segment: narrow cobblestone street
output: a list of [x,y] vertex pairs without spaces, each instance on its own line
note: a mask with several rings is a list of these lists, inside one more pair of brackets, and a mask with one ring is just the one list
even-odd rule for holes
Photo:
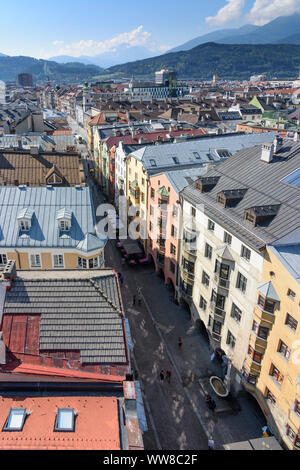
[[[222,445],[226,443],[258,437],[262,435],[261,427],[266,423],[250,400],[244,397],[239,399],[241,411],[236,414],[218,416],[216,412],[208,411],[204,393],[199,382],[199,378],[208,376],[211,370],[219,372],[211,361],[211,352],[204,336],[192,326],[188,312],[172,302],[167,289],[151,268],[132,268],[121,264],[121,258],[112,240],[106,248],[106,264],[124,275],[124,283],[122,289],[125,310],[130,324],[135,356],[142,384],[156,430],[151,429],[151,421],[148,415],[149,432],[144,435],[145,445],[147,449],[157,449],[157,436],[162,449],[185,449],[198,450],[207,449],[207,441],[210,436],[214,439],[217,449],[222,449]],[[171,385],[166,382],[161,384],[159,380],[160,369],[172,369]],[[142,287],[143,301],[141,306],[132,306],[132,297],[136,292],[138,287]],[[177,341],[180,335],[183,340],[183,346],[180,352]]]

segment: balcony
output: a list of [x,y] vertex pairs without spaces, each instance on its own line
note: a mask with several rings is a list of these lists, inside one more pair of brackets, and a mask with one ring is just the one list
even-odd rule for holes
[[229,290],[230,286],[230,281],[221,277],[221,275],[217,274],[214,275],[214,280],[219,287]]
[[194,283],[195,279],[195,276],[193,272],[187,270],[182,267],[181,270],[182,278],[189,283]]
[[211,301],[209,305],[211,312],[213,315],[214,319],[224,324],[226,315],[226,312],[220,308],[216,306],[216,303],[212,301]]
[[269,322],[272,326],[275,320],[275,315],[262,309],[259,305],[256,305],[254,309],[255,316],[259,319],[260,322]]
[[255,332],[251,331],[250,336],[249,343],[252,348],[257,351],[261,353],[264,353],[267,346],[267,338],[265,339],[260,337],[255,334]]
[[252,357],[248,354],[245,359],[244,363],[246,368],[248,369],[251,374],[259,376],[261,371],[261,364],[258,363],[254,361]]

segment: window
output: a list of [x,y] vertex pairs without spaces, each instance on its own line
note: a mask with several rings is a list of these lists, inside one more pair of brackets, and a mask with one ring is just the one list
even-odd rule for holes
[[268,328],[260,326],[256,321],[253,321],[252,330],[257,336],[261,338],[266,340],[268,338],[269,330]]
[[180,286],[183,292],[188,295],[191,296],[192,296],[193,292],[193,286],[189,284],[182,280],[181,281]]
[[28,220],[20,220],[19,225],[20,223],[20,230],[23,231],[29,231],[30,229],[30,224]]
[[26,417],[26,409],[24,408],[11,408],[10,411],[9,415],[7,419],[3,428],[3,431],[11,431],[18,432],[22,431]]
[[178,217],[178,208],[175,204],[173,207],[173,217],[176,218]]
[[240,323],[241,319],[242,312],[233,302],[231,312],[231,317],[235,319],[238,323],[239,321]]
[[242,245],[241,252],[241,257],[247,260],[248,261],[250,261],[251,256],[251,252],[246,246]]
[[35,254],[37,255],[30,255],[30,259],[31,267],[41,267],[41,259],[39,254]]
[[224,243],[229,244],[227,245],[231,245],[232,241],[232,237],[229,233],[225,232],[224,233]]
[[283,381],[283,377],[278,369],[272,364],[271,366],[270,375],[277,383],[281,385]]
[[193,207],[191,207],[191,213],[192,217],[195,217],[196,215],[196,209]]
[[222,323],[218,321],[214,320],[213,325],[213,332],[219,335],[221,335],[222,325]]
[[290,289],[288,289],[287,295],[290,299],[294,301],[296,296],[295,292]]
[[53,264],[55,268],[59,268],[64,267],[64,256],[62,255],[53,255]]
[[145,198],[144,197],[144,193],[142,192],[140,193],[141,197],[141,202],[144,203]]
[[298,322],[290,315],[288,313],[286,319],[285,324],[295,332],[297,330]]
[[262,360],[263,355],[260,353],[256,351],[249,345],[248,349],[248,353],[249,355],[253,360],[254,361],[260,364]]
[[273,407],[276,403],[276,397],[271,393],[269,389],[267,389],[266,392],[266,399]]
[[3,266],[7,264],[7,255],[5,254],[0,254],[0,265]]
[[75,428],[75,416],[74,409],[63,409],[59,408],[56,417],[54,430],[57,432],[74,432]]
[[177,239],[177,229],[173,224],[171,227],[171,236],[176,239]]
[[270,313],[274,313],[275,307],[275,302],[264,298],[263,296],[259,295],[258,300],[258,305],[265,311]]
[[212,247],[208,244],[206,242],[205,249],[205,257],[209,259],[212,259]]
[[175,244],[174,246],[171,242],[170,249],[170,253],[175,256],[176,254],[176,249]]
[[295,413],[297,413],[300,417],[300,403],[297,399],[295,402],[294,409]]
[[242,291],[244,293],[245,293],[247,284],[247,279],[240,273],[238,273],[237,283],[236,287]]
[[251,384],[254,385],[256,385],[257,380],[257,376],[253,374],[251,374],[244,366],[242,369],[242,374],[246,381]]
[[69,221],[65,220],[61,220],[59,224],[61,232],[62,231],[69,231],[70,229]]
[[154,231],[153,230],[153,224],[154,223],[150,222],[149,227],[150,232]]
[[152,206],[150,206],[150,215],[154,215],[154,207]]
[[300,439],[299,435],[297,435],[295,431],[292,429],[290,425],[287,425],[287,429],[286,433],[288,438],[292,443],[295,447],[300,448]]
[[155,197],[155,191],[152,187],[151,190],[151,197],[150,195],[151,199],[153,199],[154,201]]
[[229,345],[233,350],[235,347],[236,340],[235,338],[229,330],[228,329],[227,341],[227,345]]
[[170,270],[172,274],[175,274],[176,267],[175,262],[174,264],[171,260],[170,262]]
[[229,276],[229,272],[230,268],[229,265],[224,265],[226,264],[221,263],[217,260],[216,259],[215,268],[215,273],[216,273],[223,279],[228,280]]
[[225,301],[225,297],[219,294],[217,294],[215,290],[212,290],[211,301],[216,304],[214,305],[219,309],[224,309]]
[[280,340],[279,344],[278,351],[282,356],[288,360],[290,356],[291,352],[291,350],[284,342]]
[[190,273],[194,274],[195,264],[192,262],[191,262],[184,258],[182,258],[182,268]]
[[200,298],[200,308],[204,311],[208,310],[207,309],[207,302],[201,295]]
[[213,221],[209,220],[208,221],[208,230],[213,231],[214,231],[215,227],[215,225]]
[[205,271],[203,271],[202,276],[202,284],[204,285],[208,288],[209,286],[210,278]]

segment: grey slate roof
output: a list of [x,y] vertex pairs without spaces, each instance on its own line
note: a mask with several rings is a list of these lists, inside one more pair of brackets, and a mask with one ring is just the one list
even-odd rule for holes
[[270,249],[280,261],[282,264],[296,281],[300,284],[300,235],[297,244],[286,245],[272,246],[269,247]]
[[68,278],[66,273],[66,279],[30,279],[18,278],[13,282],[11,290],[7,292],[4,308],[4,314],[41,314],[39,329],[39,347],[40,353],[50,351],[79,351],[81,364],[121,364],[127,362],[122,309],[118,291],[116,276],[112,273],[97,276],[87,279],[80,279]]
[[174,189],[178,194],[187,186],[192,183],[190,181],[195,181],[201,176],[207,173],[207,167],[202,166],[198,168],[196,167],[185,169],[181,169],[170,171],[165,173],[166,177],[168,178]]
[[[300,167],[300,143],[285,140],[283,146],[272,162],[268,164],[261,161],[261,147],[254,147],[240,151],[226,161],[207,172],[207,177],[219,177],[216,186],[208,192],[202,193],[196,189],[195,184],[184,189],[182,195],[193,204],[204,204],[206,214],[213,218],[231,232],[257,250],[280,239],[300,226],[300,190],[280,181],[294,170]],[[267,205],[280,205],[277,215],[262,225],[254,227],[244,220],[244,211],[252,207],[257,207]],[[217,203],[217,194],[223,190],[248,189],[243,199],[234,207],[225,208]]]
[[[95,226],[96,222],[90,188],[86,187],[31,187],[22,186],[18,187],[0,187],[0,247],[51,247],[76,248],[80,243],[85,241],[86,235],[95,233]],[[32,219],[32,225],[29,233],[21,233],[17,219],[20,213],[24,209],[34,212]],[[69,232],[60,232],[58,225],[57,217],[61,210],[64,210],[72,213],[72,224]],[[98,238],[98,245],[95,244],[96,236],[92,236],[94,249],[103,247],[104,241]]]
[[[142,162],[144,167],[149,174],[155,174],[160,172],[164,169],[173,169],[177,166],[174,162],[173,157],[178,158],[178,166],[190,167],[194,165],[217,163],[223,160],[219,155],[217,151],[226,149],[232,154],[242,149],[247,148],[267,142],[274,142],[275,132],[262,134],[252,134],[222,135],[214,137],[204,137],[183,142],[150,146],[144,147],[132,153],[131,156]],[[151,164],[152,160],[156,161],[156,167]],[[196,152],[199,156],[197,159]]]
[[67,147],[76,147],[76,142],[74,134],[60,135],[54,135],[50,136],[45,134],[39,133],[28,133],[30,134],[16,135],[16,134],[0,136],[0,148],[7,149],[14,148],[18,148],[20,140],[23,150],[29,150],[33,147],[36,147],[45,152],[48,151],[52,151],[54,146],[57,152],[62,151],[62,152],[67,150]]

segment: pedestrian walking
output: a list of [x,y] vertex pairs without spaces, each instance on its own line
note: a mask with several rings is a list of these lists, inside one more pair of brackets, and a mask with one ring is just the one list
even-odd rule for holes
[[142,296],[140,290],[138,293],[138,304],[141,305],[142,301]]
[[133,302],[132,300],[133,306],[136,304],[136,295],[133,295]]
[[182,346],[183,342],[181,337],[179,337],[178,340],[178,344],[179,350],[182,350]]
[[171,370],[167,370],[166,372],[166,376],[169,384],[171,383],[171,378],[172,374]]
[[121,285],[123,285],[123,277],[121,273],[119,271],[118,276],[119,280]]
[[215,448],[215,444],[213,439],[212,438],[208,440],[208,450],[214,450]]
[[160,375],[160,380],[162,384],[164,381],[165,375],[164,370],[161,370]]

